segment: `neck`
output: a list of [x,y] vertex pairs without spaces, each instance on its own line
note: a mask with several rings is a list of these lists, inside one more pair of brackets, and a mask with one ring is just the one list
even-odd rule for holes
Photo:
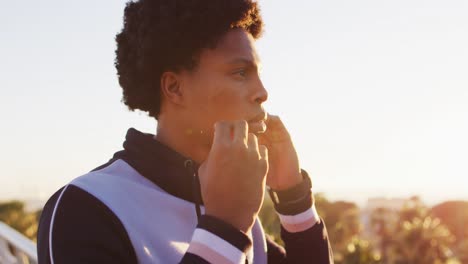
[[155,139],[169,147],[175,151],[181,154],[186,157],[190,158],[199,164],[200,164],[205,160],[208,155],[210,148],[210,144],[203,144],[204,141],[203,138],[205,136],[199,133],[195,133],[188,127],[183,125],[185,122],[178,122],[170,121],[161,114],[158,119],[157,131]]

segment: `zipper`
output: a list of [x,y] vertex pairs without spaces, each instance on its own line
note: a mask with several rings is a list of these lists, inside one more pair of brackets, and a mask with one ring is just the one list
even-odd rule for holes
[[199,222],[201,215],[200,203],[199,199],[200,195],[200,185],[198,176],[198,172],[194,169],[194,164],[193,160],[189,159],[187,159],[184,163],[184,165],[192,176],[192,194],[194,201],[196,214]]

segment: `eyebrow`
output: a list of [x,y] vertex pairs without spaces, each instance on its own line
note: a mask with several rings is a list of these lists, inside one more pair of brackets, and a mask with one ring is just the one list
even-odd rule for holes
[[254,60],[243,58],[237,58],[228,62],[227,64],[232,64],[230,65],[237,64],[245,64],[249,66],[257,69],[261,67],[261,65],[259,62],[258,64],[253,61]]

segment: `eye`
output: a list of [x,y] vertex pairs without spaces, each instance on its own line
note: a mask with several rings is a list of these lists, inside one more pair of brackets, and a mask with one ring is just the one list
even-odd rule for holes
[[247,71],[244,69],[238,69],[240,70],[236,70],[234,73],[234,75],[236,75],[242,77],[246,77]]

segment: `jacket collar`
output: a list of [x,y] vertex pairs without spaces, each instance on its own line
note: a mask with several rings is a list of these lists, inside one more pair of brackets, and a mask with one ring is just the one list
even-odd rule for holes
[[199,183],[194,183],[194,177],[198,170],[198,164],[189,158],[182,155],[155,139],[154,135],[143,133],[131,127],[127,132],[123,147],[125,149],[114,154],[113,160],[121,159],[125,161],[136,170],[144,177],[151,181],[170,194],[182,199],[192,202],[197,202],[194,197],[201,203],[201,196],[198,191],[193,190],[200,187],[193,185]]

